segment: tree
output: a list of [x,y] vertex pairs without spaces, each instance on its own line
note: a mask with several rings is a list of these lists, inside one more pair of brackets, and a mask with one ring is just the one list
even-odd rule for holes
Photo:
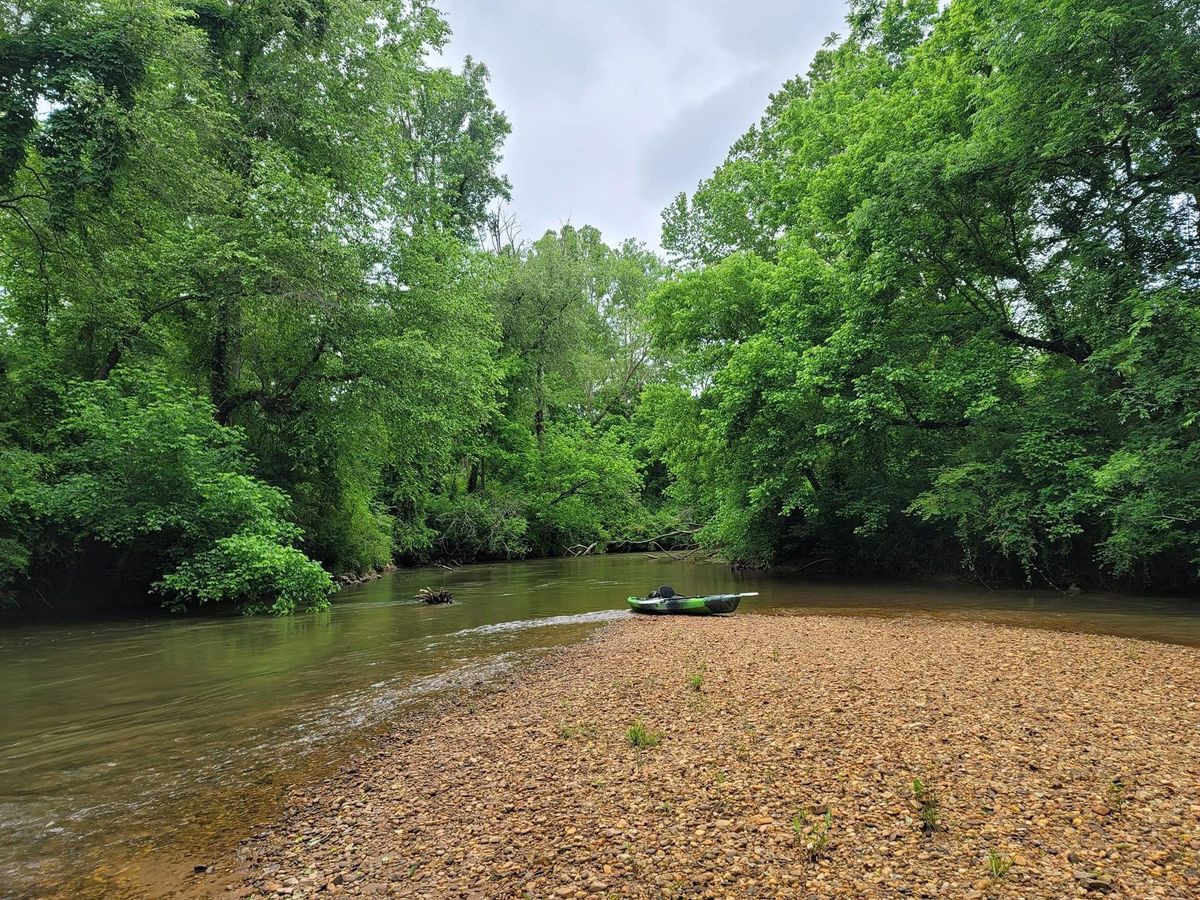
[[1197,540],[1195,447],[1197,270],[1195,180],[1197,95],[1186,73],[1199,54],[1194,4],[961,0],[947,6],[890,0],[852,5],[849,36],[819,52],[806,79],[790,83],[713,178],[668,211],[665,241],[694,268],[658,293],[653,303],[656,341],[681,359],[695,386],[663,407],[719,449],[672,454],[679,487],[712,512],[709,538],[750,559],[823,558],[844,569],[919,572],[961,565],[980,577],[1029,577],[1057,585],[1077,580],[1182,586],[1196,582]]
[[[336,571],[360,570],[390,561],[400,519],[454,456],[448,448],[476,431],[494,407],[496,333],[484,270],[469,240],[491,202],[509,190],[496,168],[508,124],[486,95],[487,69],[471,60],[459,74],[426,63],[449,34],[442,18],[421,0],[277,0],[249,5],[170,3],[116,7],[47,0],[3,21],[3,166],[0,170],[0,364],[8,389],[0,406],[0,450],[20,463],[11,496],[22,496],[29,477],[58,497],[67,445],[50,441],[84,382],[125,385],[152,371],[154,390],[207,399],[216,427],[242,450],[213,462],[280,492],[272,515],[287,525],[249,539],[207,530],[176,576],[161,578],[152,565],[110,573],[134,588],[155,581],[184,600],[230,599],[247,608],[286,611],[298,546]],[[68,513],[10,500],[2,508],[5,569],[27,579],[52,577],[48,560],[62,553],[80,567],[100,565],[54,524]],[[196,439],[198,406],[173,419],[182,442]],[[247,573],[257,572],[215,588],[211,576],[219,566]],[[183,537],[164,535],[170,542],[154,560],[182,558]],[[122,427],[141,428],[136,411],[122,407]],[[115,547],[115,534],[96,525],[94,539]],[[75,464],[82,470],[104,465],[98,452]]]

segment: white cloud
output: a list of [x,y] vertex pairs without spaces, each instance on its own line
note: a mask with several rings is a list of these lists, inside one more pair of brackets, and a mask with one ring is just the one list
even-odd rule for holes
[[770,92],[804,69],[828,32],[841,28],[842,2],[667,0],[439,0],[455,35],[445,55],[448,64],[468,54],[489,65],[493,96],[512,121],[513,133],[506,144],[504,169],[514,185],[513,208],[528,238],[566,222],[597,225],[611,242],[632,236],[658,246],[661,209],[681,190],[690,190],[722,161],[729,146],[765,109]]

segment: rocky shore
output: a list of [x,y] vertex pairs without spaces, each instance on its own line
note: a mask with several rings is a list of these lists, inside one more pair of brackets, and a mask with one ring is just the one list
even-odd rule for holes
[[282,821],[241,845],[233,884],[198,875],[192,890],[217,896],[543,897],[1200,897],[1200,650],[1138,641],[926,619],[877,619],[737,615],[710,619],[648,618],[621,623],[501,689],[400,732],[340,774],[302,793]]

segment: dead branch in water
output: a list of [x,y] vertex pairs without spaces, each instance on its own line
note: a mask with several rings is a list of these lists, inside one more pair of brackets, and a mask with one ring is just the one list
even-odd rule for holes
[[451,593],[447,589],[443,588],[434,591],[426,587],[417,592],[414,598],[430,605],[454,603]]

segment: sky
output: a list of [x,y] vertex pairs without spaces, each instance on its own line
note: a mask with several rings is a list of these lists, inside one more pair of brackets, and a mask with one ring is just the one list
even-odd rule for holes
[[436,0],[454,32],[443,63],[456,66],[465,54],[485,62],[492,75],[491,94],[512,124],[501,167],[514,186],[510,211],[517,216],[523,239],[531,240],[564,224],[597,226],[611,245],[633,236],[655,249],[659,246],[662,209],[681,191],[690,192],[722,162],[730,145],[763,114],[770,94],[791,77],[805,72],[813,55],[831,31],[843,32],[843,0]]

